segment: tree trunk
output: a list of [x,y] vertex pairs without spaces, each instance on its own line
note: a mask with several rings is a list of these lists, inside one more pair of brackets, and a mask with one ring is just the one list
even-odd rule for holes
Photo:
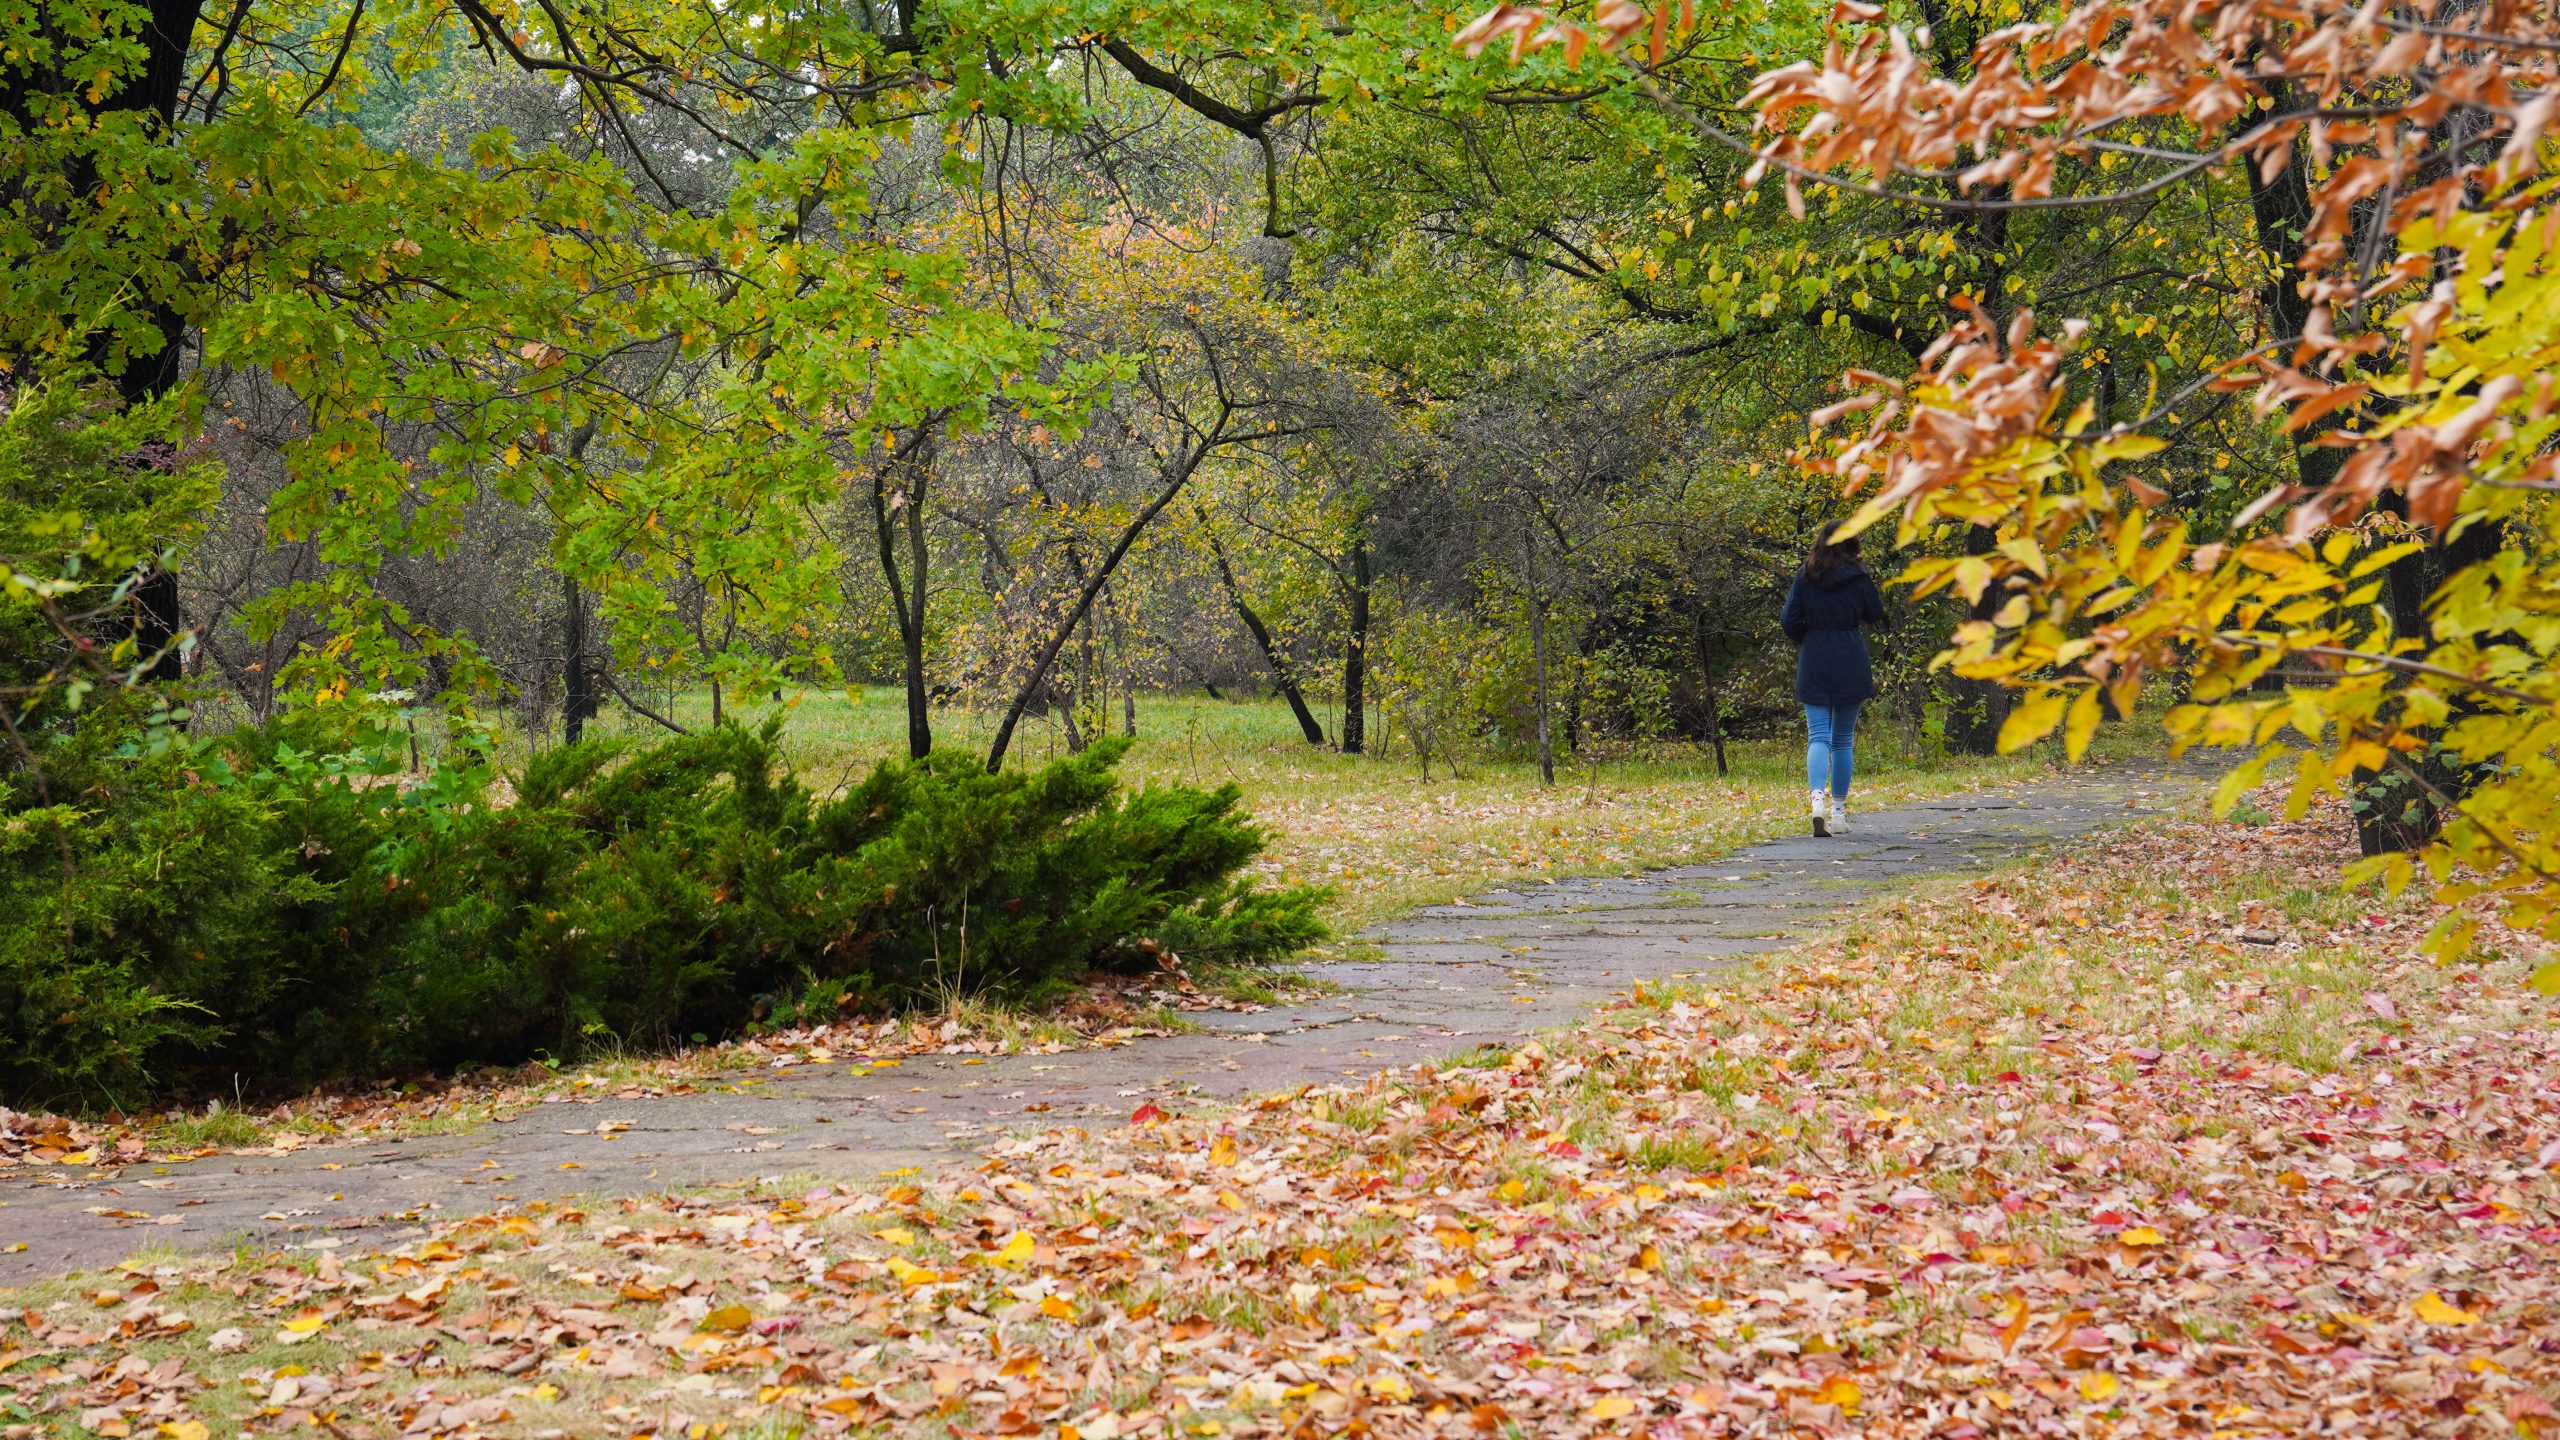
[[[1109,695],[1096,665],[1092,615],[1088,613],[1078,641],[1077,682],[1076,704],[1091,706],[1092,729],[1095,737],[1107,733],[1105,727]],[[1072,727],[1069,731],[1070,753],[1081,753],[1084,743],[1081,733]]]
[[1707,708],[1707,729],[1719,777],[1729,774],[1720,721],[1721,699],[1718,678],[1703,612],[1697,617],[1694,629],[1702,675],[1702,686]]
[[[918,426],[896,457],[873,476],[872,505],[878,554],[899,632],[910,759],[923,759],[932,749],[930,693],[925,666],[925,633],[929,559],[924,517],[925,490],[930,476],[932,421]],[[908,553],[903,575],[898,553],[902,538]],[[893,478],[904,482],[893,488]]]
[[1536,744],[1542,783],[1552,785],[1555,779],[1553,746],[1549,718],[1550,702],[1546,639],[1547,604],[1543,596],[1533,595],[1530,601],[1530,626],[1532,646]]
[[1287,701],[1307,743],[1320,746],[1325,743],[1324,733],[1308,706],[1294,672],[1263,621],[1245,599],[1221,541],[1209,527],[1205,509],[1198,513],[1221,583],[1237,615],[1256,644],[1274,678],[1275,686]]
[[1344,657],[1344,712],[1341,751],[1346,754],[1361,754],[1365,746],[1365,704],[1366,650],[1369,636],[1372,576],[1369,540],[1365,527],[1355,541],[1350,557],[1352,570],[1349,625]]
[[1066,687],[1057,687],[1052,694],[1055,711],[1059,718],[1061,730],[1070,755],[1081,754],[1088,743],[1076,714],[1080,698]]
[[588,635],[586,608],[580,587],[574,578],[565,574],[561,578],[564,603],[564,653],[562,665],[564,743],[574,745],[582,740],[584,723],[598,712],[587,651]]

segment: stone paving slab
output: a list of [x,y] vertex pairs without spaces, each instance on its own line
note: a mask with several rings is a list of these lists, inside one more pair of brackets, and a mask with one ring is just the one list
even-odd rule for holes
[[24,1241],[26,1249],[0,1255],[0,1285],[116,1262],[140,1246],[383,1245],[413,1234],[420,1224],[539,1198],[793,1178],[842,1179],[963,1160],[995,1136],[1032,1125],[1115,1126],[1147,1100],[1172,1109],[1366,1074],[1524,1037],[1572,1020],[1642,980],[1715,974],[1816,933],[1911,877],[1972,871],[2175,804],[2195,788],[2194,774],[2149,769],[2063,775],[2005,794],[1949,798],[1860,815],[1851,836],[1776,840],[1710,861],[1636,876],[1507,889],[1377,926],[1363,957],[1307,967],[1337,991],[1302,1005],[1197,1016],[1202,1032],[1052,1056],[925,1057],[860,1077],[837,1065],[767,1072],[732,1090],[650,1100],[595,1099],[548,1103],[471,1133],[265,1155],[225,1155],[73,1182],[0,1181],[0,1248]]

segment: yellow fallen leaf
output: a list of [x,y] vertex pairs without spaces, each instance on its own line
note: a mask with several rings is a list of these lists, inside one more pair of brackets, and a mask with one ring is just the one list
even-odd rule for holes
[[2083,1398],[2092,1402],[2103,1402],[2114,1398],[2122,1387],[2117,1376],[2110,1372],[2096,1371],[2082,1375],[2077,1382],[2077,1389]]
[[1844,1375],[1835,1375],[1828,1378],[1812,1397],[1814,1403],[1838,1406],[1846,1416],[1856,1416],[1864,1395],[1855,1381]]
[[1606,1395],[1595,1401],[1589,1408],[1587,1413],[1590,1418],[1597,1420],[1611,1420],[1625,1417],[1634,1413],[1638,1407],[1634,1399],[1621,1395]]
[[282,1328],[288,1333],[297,1334],[308,1334],[316,1332],[326,1325],[326,1317],[316,1312],[305,1312],[285,1322]]
[[1036,1243],[1028,1231],[1017,1231],[993,1257],[994,1263],[1010,1268],[1020,1268],[1030,1263],[1035,1251]]
[[210,1431],[206,1424],[193,1419],[160,1424],[158,1433],[172,1440],[209,1440]]
[[888,1243],[899,1245],[908,1245],[914,1243],[916,1237],[912,1231],[900,1226],[889,1226],[874,1232],[875,1237]]
[[535,1387],[531,1393],[533,1398],[538,1401],[547,1402],[557,1399],[561,1392],[556,1384],[546,1382]]
[[1069,1302],[1055,1295],[1043,1297],[1040,1303],[1040,1311],[1051,1318],[1062,1320],[1073,1320],[1077,1314],[1075,1307]]
[[892,1257],[886,1260],[887,1269],[909,1288],[938,1282],[941,1278],[937,1272],[915,1264],[900,1257]]
[[703,1316],[698,1328],[705,1331],[733,1333],[745,1330],[753,1321],[753,1312],[744,1305],[733,1304],[712,1310]]
[[1369,1379],[1367,1388],[1374,1396],[1392,1403],[1404,1403],[1413,1400],[1415,1392],[1409,1382],[1399,1375],[1390,1373]]
[[95,1163],[96,1155],[94,1147],[64,1154],[58,1164],[87,1166]]
[[2123,1232],[2119,1237],[2120,1243],[2129,1246],[2158,1246],[2166,1243],[2165,1238],[2157,1229],[2146,1225],[2134,1227]]
[[1657,1247],[1647,1243],[1642,1249],[1637,1259],[1636,1268],[1647,1271],[1659,1271],[1663,1266],[1662,1257]]
[[1221,1135],[1214,1141],[1210,1151],[1210,1163],[1214,1166],[1224,1167],[1235,1165],[1238,1157],[1238,1149],[1233,1138]]
[[2438,1293],[2430,1291],[2412,1306],[2418,1318],[2428,1324],[2443,1326],[2460,1326],[2478,1323],[2480,1318],[2477,1314],[2463,1310],[2443,1300]]

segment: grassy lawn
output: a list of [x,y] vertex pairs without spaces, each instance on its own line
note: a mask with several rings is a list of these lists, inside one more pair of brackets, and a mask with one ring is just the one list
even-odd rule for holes
[[[1306,744],[1280,701],[1221,701],[1185,695],[1147,697],[1139,709],[1139,739],[1122,768],[1131,783],[1237,784],[1274,842],[1257,870],[1274,881],[1334,886],[1333,919],[1346,929],[1514,881],[1620,873],[1692,861],[1802,827],[1802,738],[1728,743],[1729,776],[1717,777],[1711,753],[1692,745],[1610,743],[1560,767],[1557,785],[1543,786],[1531,757],[1470,761],[1456,778],[1435,758],[1428,780],[1401,744],[1382,757],[1347,755]],[[825,789],[905,751],[904,709],[898,690],[876,687],[856,693],[807,691],[797,696],[788,725],[793,762],[807,781]],[[1877,725],[1861,735],[1857,804],[1877,806],[2014,781],[2050,765],[2048,752],[1991,760],[1945,757],[1914,746],[1890,726]],[[983,755],[997,716],[956,707],[935,712],[937,746]],[[1018,735],[1010,763],[1039,764],[1067,753],[1055,726],[1030,722]],[[708,721],[708,693],[677,696],[675,718],[689,726]],[[609,729],[640,739],[656,727],[617,709]]]
[[2414,951],[2430,907],[2334,888],[2352,837],[2335,809],[2298,824],[2157,823],[1991,879],[1940,883],[1881,907],[1848,932],[1712,986],[1650,988],[1556,1037],[1240,1107],[1012,1141],[966,1173],[544,1206],[452,1223],[384,1255],[142,1257],[119,1272],[28,1287],[0,1321],[0,1420],[62,1433],[200,1436],[204,1433],[1041,1436],[1816,1434],[2547,1435],[2557,1379],[2546,1248],[2560,1237],[2560,1036],[2520,979],[2534,958],[2520,947],[2440,967]]

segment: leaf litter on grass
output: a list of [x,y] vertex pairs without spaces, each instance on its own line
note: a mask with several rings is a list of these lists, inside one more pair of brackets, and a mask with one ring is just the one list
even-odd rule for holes
[[93,1433],[581,1434],[1246,1435],[2551,1435],[2560,1335],[2548,1255],[2560,1235],[2560,1033],[2520,981],[2531,955],[2438,968],[2416,954],[2428,909],[2333,888],[2352,835],[2336,811],[2253,829],[2182,823],[2113,836],[2036,867],[1895,902],[1835,940],[1718,987],[1649,987],[1557,1038],[1212,1112],[1145,1102],[1114,1132],[1052,1131],[999,1144],[974,1171],[857,1185],[607,1200],[449,1222],[390,1254],[158,1262],[38,1289],[0,1329],[0,1381],[27,1427],[75,1418]]

